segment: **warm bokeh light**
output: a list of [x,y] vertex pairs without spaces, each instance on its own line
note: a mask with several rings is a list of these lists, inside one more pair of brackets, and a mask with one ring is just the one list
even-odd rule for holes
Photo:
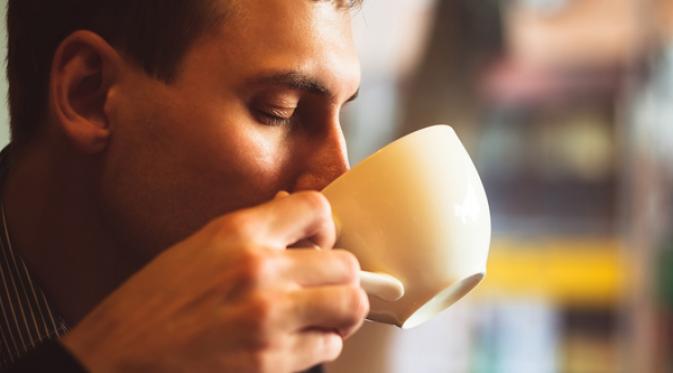
[[423,0],[368,1],[356,15],[356,34],[362,51],[363,79],[360,97],[343,116],[353,163],[389,141],[421,127],[437,123],[450,123],[465,143],[481,174],[490,200],[494,231],[492,250],[486,278],[475,291],[433,321],[409,332],[370,323],[346,345],[345,355],[327,369],[331,372],[591,372],[670,372],[673,368],[673,207],[673,7],[669,0]]
[[[432,321],[409,331],[370,322],[347,343],[342,357],[326,368],[330,373],[550,373],[673,372],[673,0],[366,0],[354,16],[356,37],[361,53],[363,77],[359,98],[342,115],[352,164],[390,141],[422,127],[443,122],[452,125],[468,149],[481,174],[489,198],[494,231],[487,276],[477,289]],[[0,81],[0,98],[6,98],[7,82]],[[0,133],[0,143],[7,143],[7,125]],[[3,105],[0,120],[8,122],[7,110]]]

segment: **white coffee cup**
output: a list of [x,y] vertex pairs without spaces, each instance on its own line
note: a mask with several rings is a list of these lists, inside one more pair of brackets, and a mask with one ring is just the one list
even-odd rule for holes
[[485,274],[491,233],[489,207],[484,189],[476,169],[464,147],[451,127],[437,124],[412,133],[384,147],[327,186],[322,192],[331,203],[338,234],[336,246],[353,252],[362,265],[361,284],[370,297],[370,312],[368,319],[408,328],[416,326],[428,320],[458,300],[476,286]]

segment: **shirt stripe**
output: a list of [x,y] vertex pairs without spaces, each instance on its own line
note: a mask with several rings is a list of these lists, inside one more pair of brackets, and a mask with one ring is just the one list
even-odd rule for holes
[[0,265],[0,274],[4,290],[5,291],[0,292],[0,309],[2,312],[2,321],[3,319],[2,328],[3,340],[8,340],[2,352],[3,360],[13,361],[20,353],[18,345],[12,331],[11,325],[12,325],[9,319],[9,312],[6,310],[11,307],[11,298],[8,290],[4,267],[4,260]]
[[[6,255],[6,249],[3,243],[2,248],[2,265],[0,268],[2,275],[4,291],[3,308],[3,317],[7,326],[8,336],[12,341],[14,349],[14,356],[10,360],[23,353],[22,349],[23,347],[23,339],[17,327],[18,323],[15,310],[15,297],[10,292],[10,288],[11,286],[7,280],[12,280],[12,277],[8,269]],[[6,312],[5,308],[9,309],[11,312]]]
[[[21,357],[33,350],[43,341],[60,336],[66,333],[68,329],[63,319],[54,310],[38,283],[33,279],[28,268],[25,263],[12,246],[4,209],[4,206],[0,200],[0,366],[0,370],[8,366]],[[0,155],[0,186],[4,184],[4,177],[7,166],[7,147]]]
[[24,351],[34,348],[35,343],[30,333],[30,330],[25,310],[24,294],[21,294],[20,291],[23,287],[22,281],[19,275],[15,257],[11,251],[6,250],[6,254],[10,257],[11,261],[8,259],[7,261],[10,272],[13,276],[10,276],[14,289],[15,299],[19,300],[15,308],[19,308],[17,314],[24,325],[16,324],[20,332],[19,335],[26,338],[22,339]]

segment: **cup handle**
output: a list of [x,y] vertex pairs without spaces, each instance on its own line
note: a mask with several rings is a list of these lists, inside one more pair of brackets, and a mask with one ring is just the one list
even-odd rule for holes
[[391,302],[396,301],[404,295],[405,291],[404,286],[400,280],[390,275],[382,273],[377,273],[365,271],[360,271],[360,284],[367,294],[375,296],[385,301]]
[[[385,301],[393,302],[399,300],[405,293],[405,289],[403,283],[398,279],[393,276],[387,274],[364,271],[360,271],[360,284],[367,294],[375,296]],[[333,215],[333,219],[337,237],[341,235],[341,231],[342,225],[340,219],[335,215]]]

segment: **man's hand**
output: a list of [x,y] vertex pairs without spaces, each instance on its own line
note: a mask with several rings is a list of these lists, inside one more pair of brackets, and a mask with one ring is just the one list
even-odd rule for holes
[[263,372],[294,372],[337,358],[342,348],[342,341],[358,329],[368,311],[367,297],[359,285],[359,265],[351,254],[341,250],[285,249],[294,243],[309,239],[323,248],[332,248],[336,239],[329,203],[318,192],[302,192],[218,218],[186,240],[165,251],[109,296],[78,324],[61,342],[92,372],[124,371]]

